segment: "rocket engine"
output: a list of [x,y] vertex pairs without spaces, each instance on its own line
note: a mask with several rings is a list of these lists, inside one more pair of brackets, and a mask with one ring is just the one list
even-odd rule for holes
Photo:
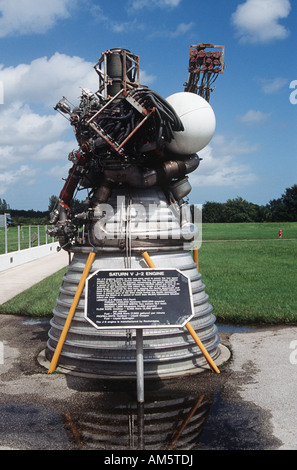
[[[219,355],[219,343],[212,313],[198,272],[194,269],[190,249],[184,245],[196,239],[197,232],[186,197],[191,191],[188,175],[198,168],[201,159],[197,153],[209,143],[215,131],[215,115],[208,101],[213,80],[224,70],[223,53],[217,51],[205,52],[210,48],[223,47],[210,44],[201,44],[190,48],[189,75],[185,90],[165,98],[139,82],[139,57],[124,49],[112,49],[103,53],[94,68],[99,77],[99,89],[95,93],[83,88],[80,103],[74,108],[64,96],[54,108],[66,117],[74,130],[79,147],[68,155],[72,166],[60,194],[58,204],[51,215],[51,235],[58,238],[62,248],[74,254],[61,288],[50,330],[46,354],[49,358],[54,350],[77,283],[77,277],[83,268],[88,251],[96,251],[93,269],[144,268],[141,252],[148,249],[157,267],[172,267],[187,271],[192,278],[193,288],[197,295],[197,322],[201,325],[210,354],[215,358]],[[134,375],[131,346],[133,335],[130,331],[100,333],[85,322],[78,311],[70,329],[61,358],[62,365],[67,368],[106,377],[129,377]],[[148,343],[145,364],[145,373],[148,377],[167,376],[192,372],[197,364],[197,356],[193,359],[189,349],[186,333],[176,332],[176,337],[180,337],[172,347],[179,352],[168,352],[169,345],[167,331],[153,332],[147,334]],[[70,204],[76,191],[85,188],[88,194],[82,211],[73,215]]]

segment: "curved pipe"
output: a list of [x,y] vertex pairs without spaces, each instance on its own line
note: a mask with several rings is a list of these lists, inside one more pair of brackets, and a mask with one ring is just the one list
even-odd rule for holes
[[65,183],[60,193],[59,200],[65,205],[69,207],[71,201],[75,190],[81,177],[81,174],[79,168],[80,166],[85,164],[86,158],[83,153],[77,152],[76,156],[77,160],[69,171],[69,173]]
[[115,183],[122,182],[126,183],[134,187],[150,187],[156,184],[158,180],[158,176],[156,170],[146,168],[142,168],[138,166],[133,166],[120,170],[105,170],[104,173],[106,180],[111,181],[115,184]]
[[181,178],[197,169],[201,160],[197,154],[192,154],[185,158],[180,160],[172,160],[164,162],[163,166],[165,174],[167,180],[174,178]]
[[150,187],[158,183],[162,183],[167,182],[173,179],[178,179],[182,178],[187,174],[192,172],[199,166],[200,160],[199,156],[197,154],[193,154],[181,160],[172,160],[164,162],[161,168],[157,169],[144,168],[139,166],[132,166],[122,169],[108,170],[104,170],[104,175],[107,180],[114,183],[123,182],[127,183],[134,187]]

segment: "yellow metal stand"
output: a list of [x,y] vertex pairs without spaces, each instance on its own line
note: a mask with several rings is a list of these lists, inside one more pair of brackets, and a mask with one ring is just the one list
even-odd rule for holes
[[198,249],[199,248],[195,247],[193,249],[193,257],[195,264],[196,262],[197,269],[199,272],[199,264],[198,253]]
[[183,423],[177,434],[169,446],[168,445],[168,450],[172,450],[180,437],[192,418],[203,401],[204,397],[204,395],[200,396],[196,403],[191,410],[185,421]]
[[88,257],[83,273],[81,278],[69,312],[63,329],[60,337],[54,354],[49,368],[48,373],[49,374],[55,371],[61,351],[68,331],[73,317],[78,303],[85,284],[86,279],[88,275],[95,257],[95,253],[91,252]]
[[[216,372],[216,373],[220,373],[219,369],[218,368],[214,362],[211,357],[194,330],[189,322],[185,325],[189,332],[200,349],[212,370]],[[156,268],[155,264],[153,262],[147,252],[143,252],[142,256],[150,268]]]

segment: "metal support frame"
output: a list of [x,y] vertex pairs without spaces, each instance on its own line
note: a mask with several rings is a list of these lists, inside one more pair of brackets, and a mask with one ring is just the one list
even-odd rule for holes
[[[117,51],[122,55],[123,61],[123,69],[122,86],[125,91],[139,86],[140,82],[139,61],[139,55],[132,54],[128,51],[124,49]],[[102,55],[97,63],[94,67],[99,77],[99,89],[98,91],[101,95],[104,91],[105,100],[109,98],[107,89],[108,85],[112,84],[113,80],[107,73],[107,59],[110,54],[112,54],[112,50],[106,50]],[[127,63],[128,59],[132,66],[127,70]],[[129,81],[128,74],[132,72],[132,80]]]
[[225,68],[225,46],[211,44],[209,43],[202,43],[190,46],[189,61],[189,73],[187,82],[184,84],[186,92],[190,92],[198,94],[208,101],[210,98],[210,93],[215,89],[211,87],[219,75],[223,73]]
[[[111,103],[122,95],[124,97],[121,99],[126,99],[127,94],[124,88],[123,88],[113,97],[93,116],[86,123],[101,137],[117,152],[121,155],[125,155],[123,147],[129,140],[139,129],[148,119],[155,111],[155,107],[150,110],[146,110],[145,108],[142,108],[141,113],[144,116],[142,120],[130,133],[121,143],[116,142],[109,136],[108,136],[100,126],[94,122],[95,120]],[[140,113],[139,106],[133,105],[130,98],[129,103],[132,104]]]

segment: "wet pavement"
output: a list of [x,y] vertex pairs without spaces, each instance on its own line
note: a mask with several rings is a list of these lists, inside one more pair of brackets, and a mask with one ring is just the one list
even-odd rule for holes
[[0,315],[0,340],[2,347],[0,358],[0,449],[35,450],[87,450],[118,451],[178,451],[195,452],[201,450],[258,450],[297,449],[297,406],[296,402],[297,370],[297,327],[242,328],[219,326],[220,342],[230,349],[232,356],[228,362],[220,366],[221,374],[214,374],[209,370],[195,375],[158,382],[145,381],[145,404],[137,405],[136,382],[108,382],[97,379],[84,378],[62,373],[47,374],[47,369],[41,364],[39,359],[46,344],[49,327],[48,320],[38,321],[18,316]]

